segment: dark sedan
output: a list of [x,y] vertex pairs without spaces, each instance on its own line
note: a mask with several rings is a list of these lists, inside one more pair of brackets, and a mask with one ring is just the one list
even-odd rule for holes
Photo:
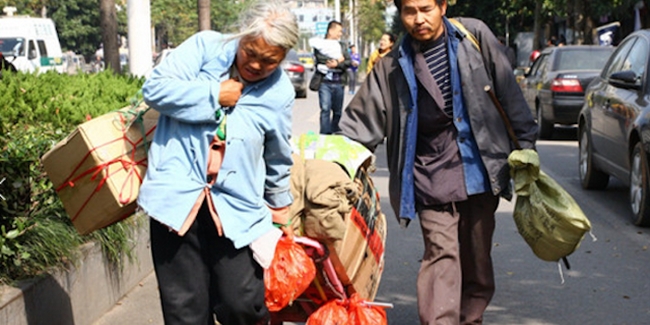
[[579,112],[584,102],[584,90],[591,80],[598,75],[614,48],[610,47],[572,45],[574,46],[549,47],[543,50],[524,77],[519,83],[523,93],[531,109],[537,118],[539,137],[543,139],[551,138],[554,128],[554,124],[572,125],[576,123]]
[[287,54],[281,66],[290,79],[295,88],[296,98],[307,98],[307,80],[305,76],[305,68],[303,63],[299,59],[299,57],[295,50],[291,49]]
[[610,175],[629,185],[629,195],[634,224],[640,226],[650,226],[650,178],[648,161],[650,149],[650,81],[648,67],[650,56],[650,30],[641,30],[629,35],[611,56],[600,75],[596,77],[586,90],[585,103],[579,117],[579,173],[582,187],[586,189],[604,189],[608,184]]

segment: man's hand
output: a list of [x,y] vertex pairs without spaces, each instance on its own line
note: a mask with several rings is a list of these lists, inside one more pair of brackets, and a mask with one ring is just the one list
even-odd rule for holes
[[328,59],[326,62],[326,66],[331,69],[333,69],[337,67],[339,63],[339,61],[334,59]]
[[235,105],[241,96],[244,86],[237,78],[225,80],[221,83],[221,87],[219,95],[219,104],[223,107],[231,107]]

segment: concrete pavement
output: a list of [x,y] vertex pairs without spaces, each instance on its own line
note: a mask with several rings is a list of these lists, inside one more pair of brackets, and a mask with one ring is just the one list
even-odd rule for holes
[[121,299],[112,309],[92,325],[125,325],[129,324],[134,325],[159,324],[163,324],[163,319],[156,278],[154,273],[152,272],[147,276],[136,286]]

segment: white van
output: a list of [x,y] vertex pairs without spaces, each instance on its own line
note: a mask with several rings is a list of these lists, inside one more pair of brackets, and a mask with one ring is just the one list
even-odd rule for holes
[[54,23],[51,19],[15,16],[0,17],[0,49],[5,58],[10,62],[20,71],[41,73],[50,70],[57,70],[60,74],[64,72],[61,47]]

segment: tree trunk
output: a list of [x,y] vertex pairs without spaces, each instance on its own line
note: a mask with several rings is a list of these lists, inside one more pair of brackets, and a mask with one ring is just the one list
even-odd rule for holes
[[586,44],[591,44],[591,35],[586,35],[585,31],[586,27],[586,16],[587,18],[585,7],[585,0],[575,0],[575,18],[574,27],[576,39],[574,43],[579,45]]
[[212,29],[211,28],[210,15],[210,0],[197,0],[198,2],[198,13],[199,27],[199,31],[208,30]]
[[543,0],[536,0],[536,3],[534,15],[534,27],[533,50],[539,50],[540,48],[540,32],[542,24],[541,17],[542,6]]
[[121,73],[118,42],[116,9],[115,8],[115,0],[100,0],[100,24],[102,37],[104,61],[107,69],[111,69],[117,73]]

